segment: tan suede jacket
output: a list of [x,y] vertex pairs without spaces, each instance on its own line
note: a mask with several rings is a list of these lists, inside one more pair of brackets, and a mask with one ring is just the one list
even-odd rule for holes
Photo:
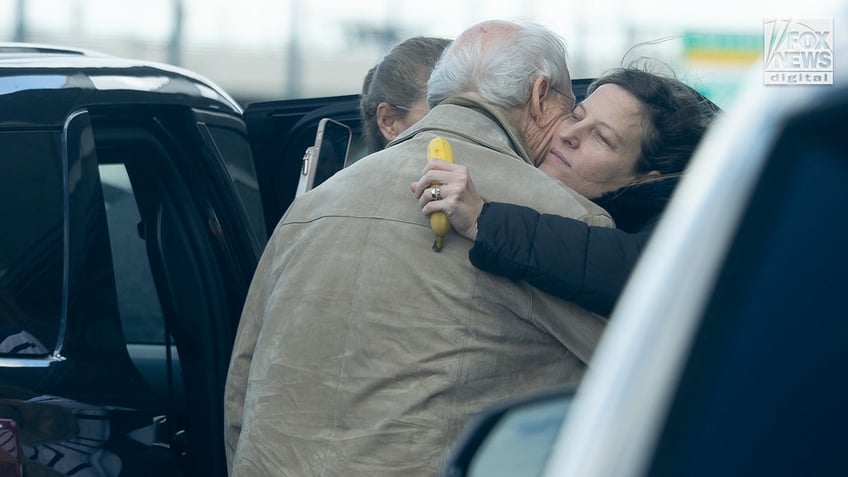
[[508,396],[579,380],[605,325],[604,319],[528,286],[479,271],[466,258],[471,242],[454,233],[447,235],[441,253],[432,252],[433,235],[408,186],[422,174],[429,140],[439,134],[451,141],[457,162],[467,166],[483,199],[511,202],[605,226],[614,225],[606,212],[533,167],[525,145],[501,109],[456,99],[440,105],[386,149],[360,160],[294,202],[276,228],[259,264],[243,311],[226,386],[227,455],[234,476],[438,476],[456,438],[473,414]]

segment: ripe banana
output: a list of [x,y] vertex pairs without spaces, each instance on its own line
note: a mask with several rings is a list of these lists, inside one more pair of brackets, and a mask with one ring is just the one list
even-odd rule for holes
[[[447,216],[442,212],[435,212],[430,215],[430,222],[431,228],[435,235],[435,240],[432,248],[434,252],[439,252],[442,248],[444,236],[450,232],[451,226]],[[453,163],[454,161],[451,144],[445,139],[441,137],[436,137],[428,143],[427,158],[428,162],[433,159],[441,159]],[[440,184],[431,184],[431,187],[439,187]]]

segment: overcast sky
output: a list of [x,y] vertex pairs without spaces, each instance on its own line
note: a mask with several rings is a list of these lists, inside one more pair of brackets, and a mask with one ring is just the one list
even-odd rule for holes
[[[834,15],[840,2],[836,0],[710,0],[698,2],[674,0],[575,0],[538,0],[530,2],[505,2],[500,0],[205,0],[182,0],[185,10],[185,37],[188,42],[207,44],[227,43],[259,48],[281,44],[289,35],[291,28],[296,28],[304,40],[319,48],[341,48],[346,42],[340,26],[354,23],[376,25],[395,24],[407,32],[453,37],[470,24],[489,18],[529,18],[554,28],[568,40],[575,24],[628,22],[632,24],[695,29],[718,29],[753,32],[760,31],[763,17],[808,16]],[[24,0],[27,7],[27,18],[30,28],[101,35],[127,35],[164,41],[168,38],[173,19],[173,5],[180,0]],[[0,0],[0,38],[8,39],[14,27],[15,13],[19,0]],[[302,19],[293,25],[290,20],[293,16]]]
[[[47,40],[67,46],[76,46],[108,53],[170,62],[166,48],[174,25],[175,6],[182,1],[184,15],[182,25],[182,62],[177,63],[207,76],[231,91],[266,98],[357,93],[363,75],[391,46],[390,40],[366,42],[351,33],[356,30],[392,30],[398,40],[419,34],[452,38],[474,23],[491,18],[525,18],[544,24],[559,33],[569,46],[570,66],[575,77],[593,77],[625,61],[634,45],[670,37],[678,40],[661,42],[655,47],[640,47],[636,56],[649,56],[667,63],[686,81],[719,100],[732,100],[743,65],[688,64],[682,50],[681,35],[722,34],[762,35],[764,18],[785,18],[836,17],[848,2],[841,0],[545,0],[506,2],[502,0],[0,0],[0,41],[14,40],[19,1],[26,5],[26,23],[29,41]],[[287,46],[293,36],[304,59],[298,68],[288,68]],[[290,71],[297,71],[305,77],[296,89]],[[835,35],[840,35],[841,22],[834,20]]]

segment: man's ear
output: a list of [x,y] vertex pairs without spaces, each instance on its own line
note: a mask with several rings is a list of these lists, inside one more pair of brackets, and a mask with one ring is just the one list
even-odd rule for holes
[[532,87],[529,108],[530,115],[536,122],[544,120],[547,116],[547,108],[552,107],[548,100],[552,93],[552,89],[550,87],[550,79],[543,76],[539,76],[534,81]]
[[398,124],[397,117],[392,107],[387,102],[380,102],[377,108],[376,117],[377,125],[386,142],[388,142],[397,137],[401,131]]

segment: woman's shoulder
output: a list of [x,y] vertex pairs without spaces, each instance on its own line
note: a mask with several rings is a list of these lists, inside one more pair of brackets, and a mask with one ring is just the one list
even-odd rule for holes
[[624,187],[607,193],[594,201],[609,212],[615,221],[617,228],[630,233],[634,233],[639,231],[649,224],[655,221],[663,212],[680,178],[675,176],[645,182]]

